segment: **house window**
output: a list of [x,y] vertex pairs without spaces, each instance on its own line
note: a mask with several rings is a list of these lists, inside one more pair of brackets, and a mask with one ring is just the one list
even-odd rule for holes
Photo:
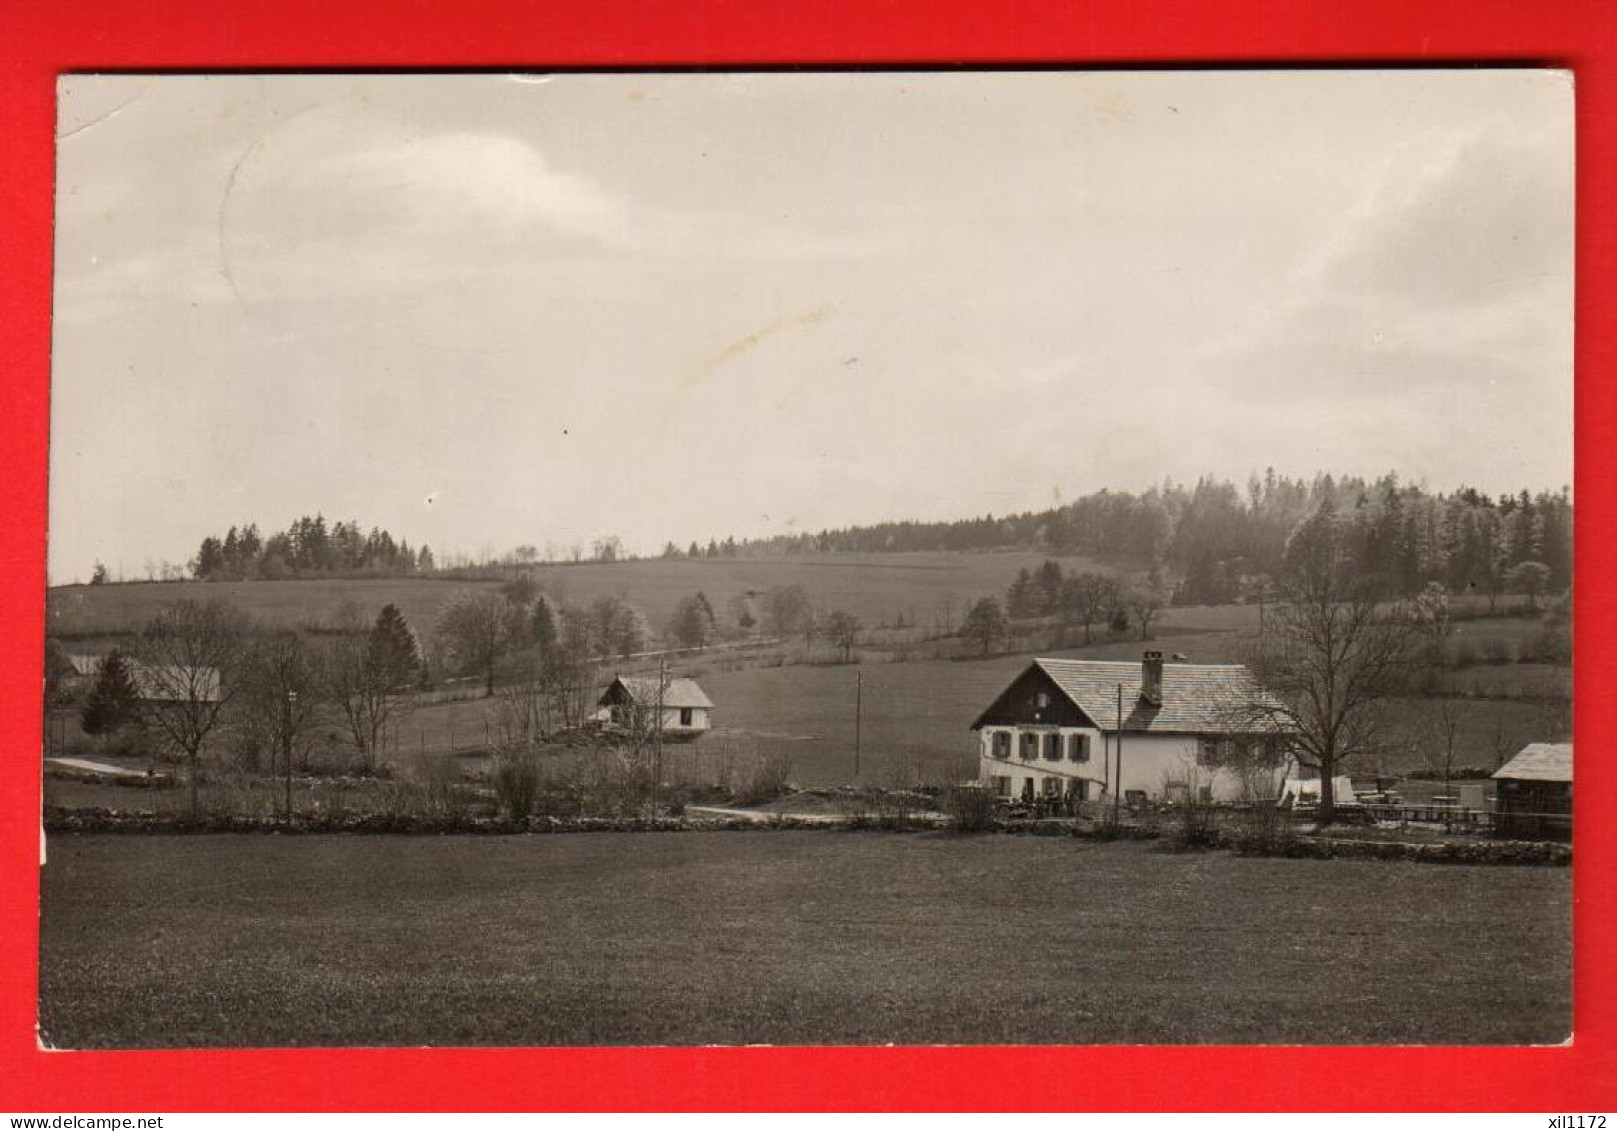
[[1055,732],[1044,735],[1044,759],[1054,761],[1059,761],[1061,757],[1061,736]]
[[1024,801],[1030,802],[1034,800],[1034,779],[1031,777],[1023,778],[1021,796]]
[[679,725],[683,727],[689,727],[693,725],[693,720],[694,708],[680,708]]
[[1216,738],[1203,738],[1199,741],[1198,750],[1198,762],[1204,766],[1215,766],[1220,762],[1221,742]]
[[1081,734],[1071,734],[1067,736],[1068,748],[1068,756],[1071,761],[1077,763],[1090,761],[1090,736]]
[[993,795],[997,797],[1008,798],[1011,792],[1011,778],[1007,775],[993,775],[990,779]]
[[1044,692],[1038,692],[1035,697],[1035,705],[1038,710],[1043,710],[1048,708],[1050,701],[1048,693]]
[[1043,782],[1043,793],[1045,797],[1054,798],[1059,796],[1061,784],[1060,779],[1053,777],[1046,777]]
[[1009,759],[1011,752],[1011,731],[995,731],[992,736],[992,756],[999,759]]
[[1030,760],[1037,757],[1038,734],[1024,732],[1021,736],[1021,746],[1020,755],[1025,760]]

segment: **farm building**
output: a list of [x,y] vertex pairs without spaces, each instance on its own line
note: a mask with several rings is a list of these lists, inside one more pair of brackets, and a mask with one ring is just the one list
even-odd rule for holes
[[617,676],[599,699],[597,719],[606,725],[624,727],[636,725],[657,729],[657,709],[661,705],[661,732],[664,737],[694,739],[710,729],[713,704],[698,684],[689,678],[669,678],[660,689],[658,677],[629,677]]
[[1535,743],[1527,745],[1491,776],[1497,784],[1495,828],[1501,835],[1532,839],[1570,839],[1572,824],[1572,780],[1573,766],[1572,743]]
[[1098,800],[1119,787],[1125,796],[1166,800],[1254,801],[1274,798],[1290,766],[1281,737],[1254,721],[1251,705],[1265,695],[1245,665],[1165,663],[1160,652],[1149,651],[1140,663],[1068,659],[1035,659],[971,725],[980,735],[980,779],[996,796],[1025,799]]
[[[219,670],[211,667],[197,668],[168,665],[150,665],[126,656],[125,659],[139,699],[150,702],[217,702],[221,693]],[[70,654],[66,657],[74,670],[77,687],[88,688],[94,684],[105,656],[90,654]]]

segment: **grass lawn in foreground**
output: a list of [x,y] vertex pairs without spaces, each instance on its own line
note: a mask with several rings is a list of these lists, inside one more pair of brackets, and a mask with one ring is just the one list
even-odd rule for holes
[[760,831],[488,837],[52,836],[43,877],[41,1020],[45,1042],[57,1047],[838,1043],[1513,1043],[1562,1041],[1570,1030],[1570,871],[1562,869],[1170,854],[1150,844],[1000,836]]

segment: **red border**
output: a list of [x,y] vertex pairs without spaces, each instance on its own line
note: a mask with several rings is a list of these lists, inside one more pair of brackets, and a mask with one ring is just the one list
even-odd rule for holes
[[[1075,1108],[1123,1110],[1468,1110],[1596,1111],[1617,1107],[1614,908],[1607,882],[1613,843],[1612,771],[1602,761],[1615,710],[1597,682],[1612,666],[1613,499],[1599,491],[1617,429],[1613,344],[1617,125],[1617,6],[1606,0],[1453,0],[1423,4],[1408,0],[1176,0],[1146,4],[843,0],[728,3],[477,0],[450,5],[426,0],[283,0],[273,5],[186,0],[155,4],[13,0],[0,15],[0,310],[0,365],[9,410],[0,437],[10,534],[0,544],[0,718],[7,720],[0,783],[0,1105],[11,1111],[797,1109]],[[569,1050],[126,1053],[41,1054],[34,1046],[40,709],[55,75],[71,69],[358,68],[1104,63],[1323,63],[1469,61],[1551,63],[1575,69],[1578,111],[1578,620],[1577,1041],[1567,1050],[1185,1049]]]

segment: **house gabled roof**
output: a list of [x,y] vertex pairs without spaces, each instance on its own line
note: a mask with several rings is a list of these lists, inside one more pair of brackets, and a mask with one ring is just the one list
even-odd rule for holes
[[1572,743],[1534,743],[1526,746],[1491,776],[1495,779],[1531,780],[1571,783],[1573,770]]
[[[713,704],[697,683],[691,679],[682,677],[670,679],[662,692],[661,701],[665,708],[679,709],[692,708],[712,708]],[[599,700],[600,705],[607,705],[613,686],[621,686],[633,702],[643,707],[654,707],[658,701],[658,679],[654,677],[620,677],[616,678]]]
[[[1274,701],[1243,664],[1163,663],[1161,706],[1142,701],[1143,670],[1140,662],[1045,658],[1037,658],[1030,665],[1042,671],[1103,733],[1117,732],[1118,688],[1122,689],[1122,729],[1125,733],[1216,734],[1247,735],[1274,729],[1250,708],[1255,702]],[[982,726],[986,713],[973,723],[973,730]]]

